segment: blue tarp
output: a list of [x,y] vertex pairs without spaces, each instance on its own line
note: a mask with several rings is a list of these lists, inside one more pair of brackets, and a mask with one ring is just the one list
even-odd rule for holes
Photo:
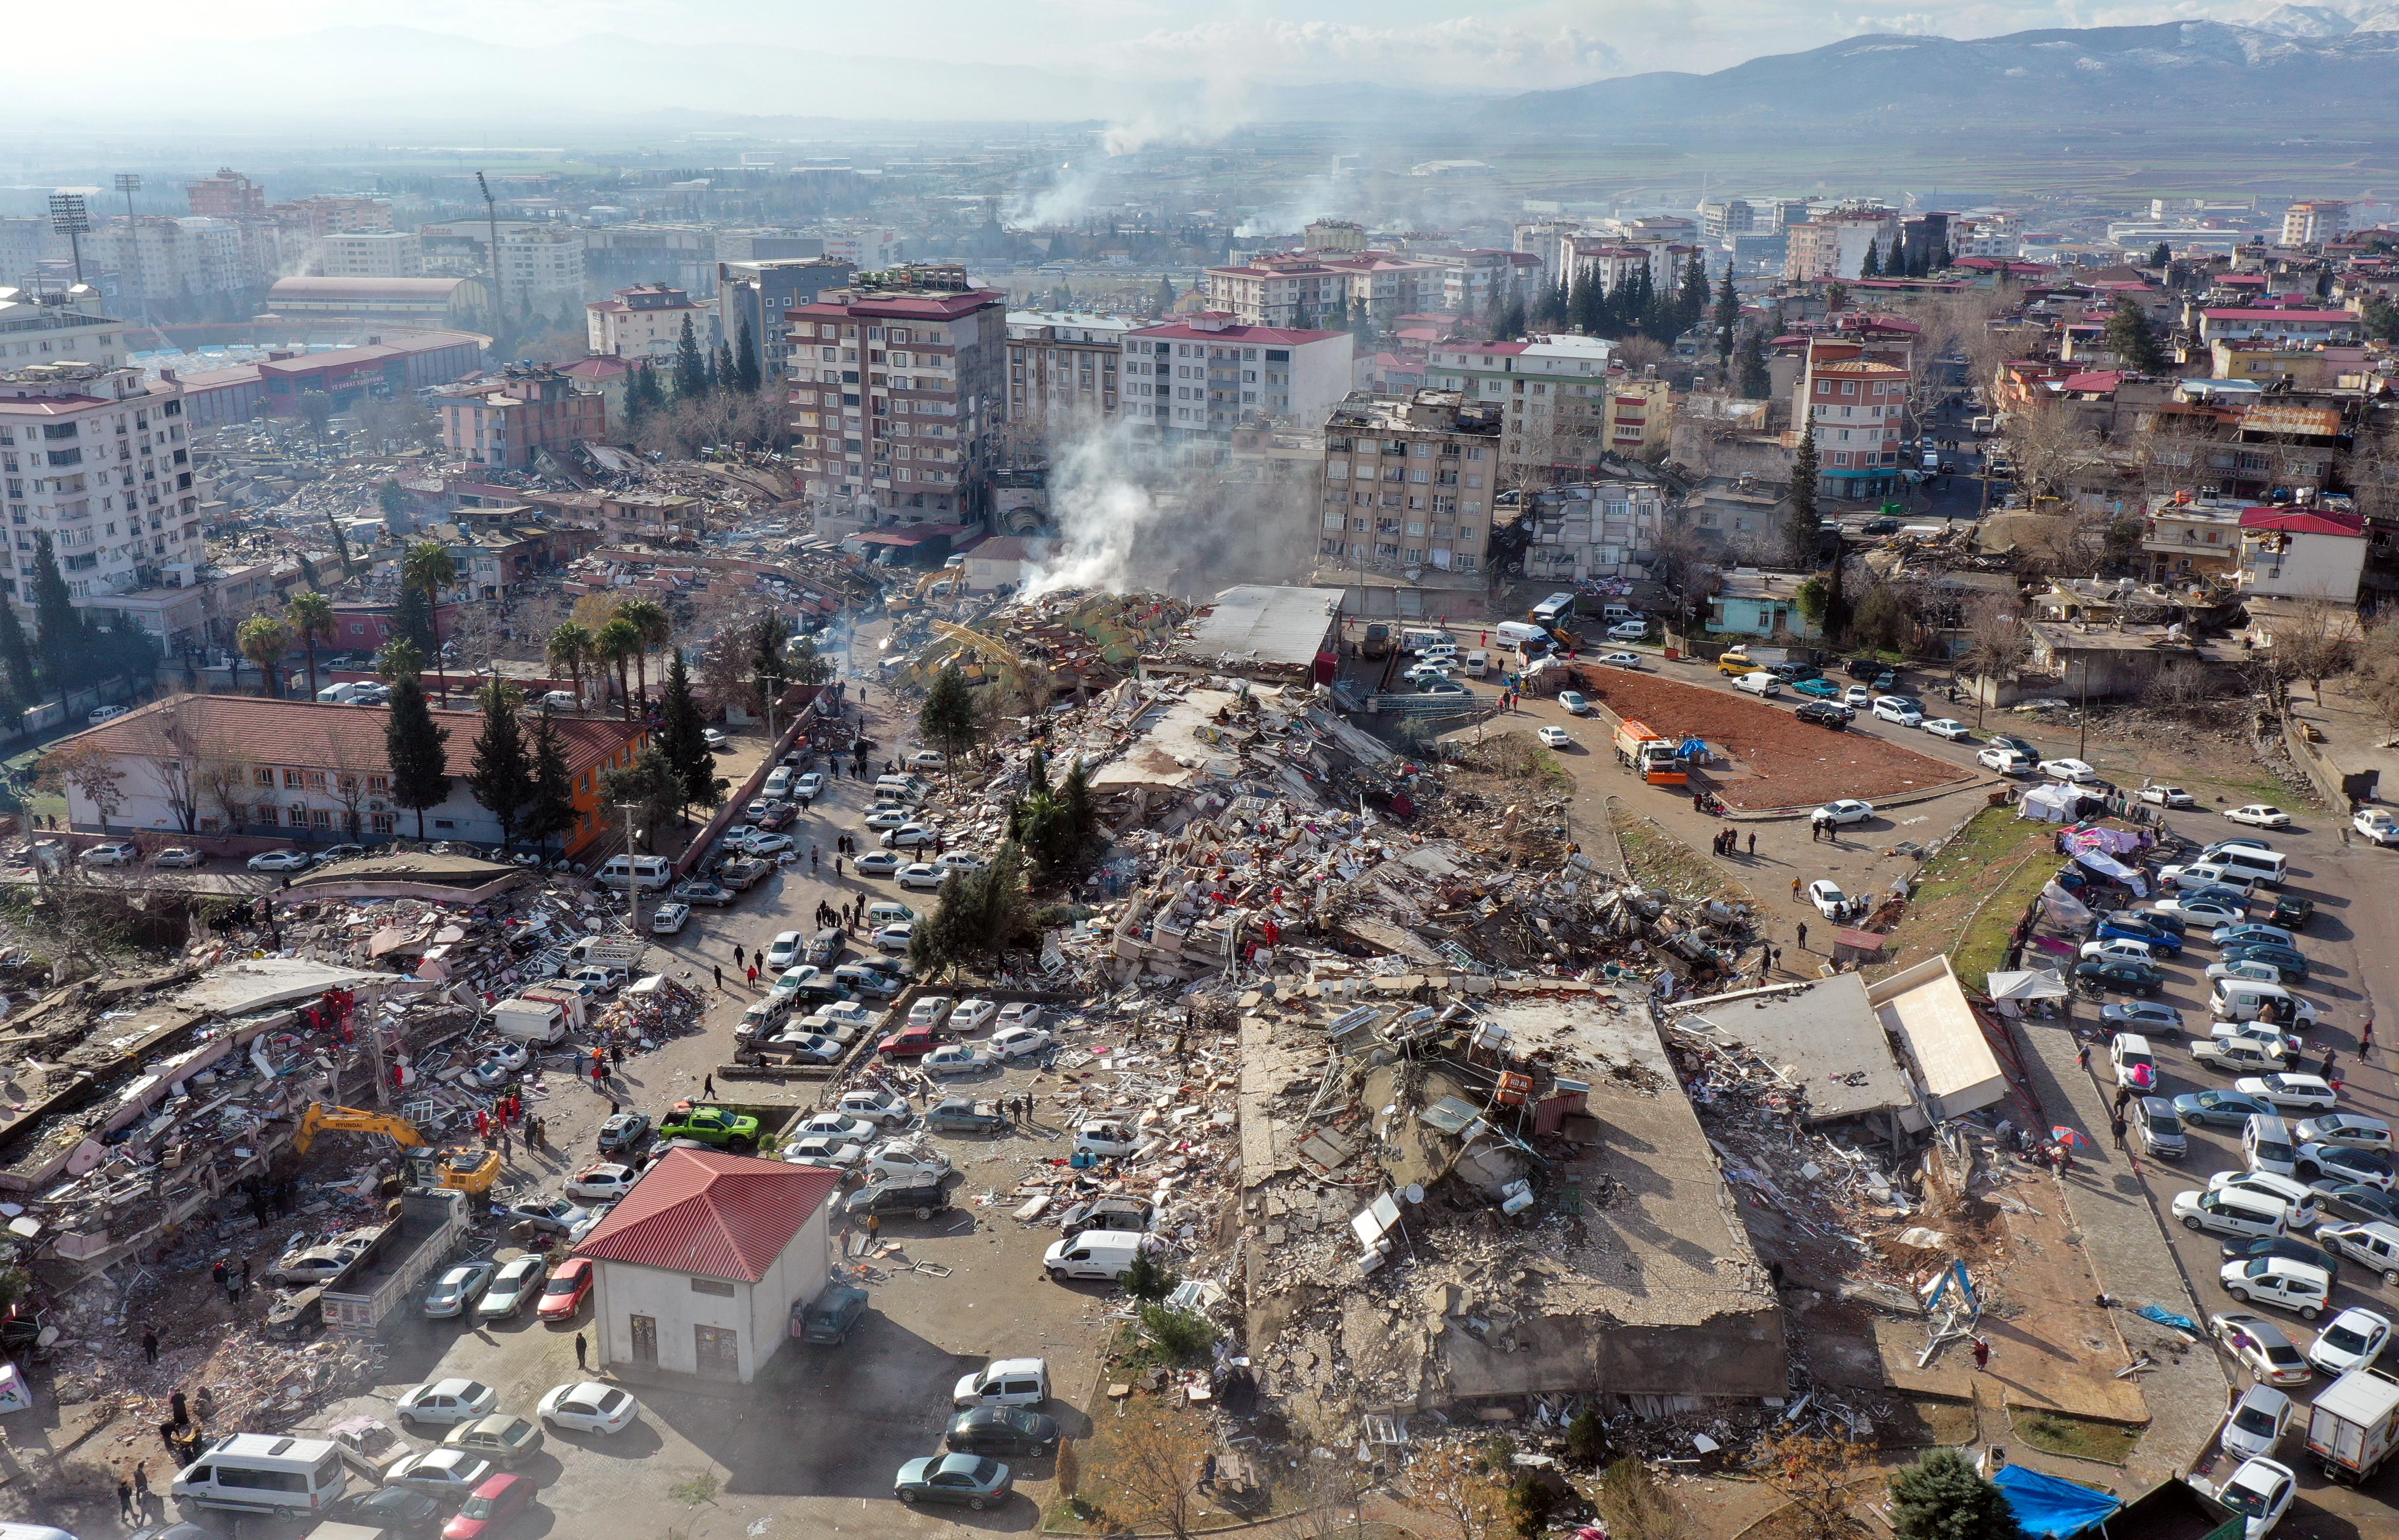
[[2013,1513],[2027,1534],[2053,1540],[2063,1540],[2094,1528],[2121,1506],[2120,1500],[2107,1493],[2018,1465],[2003,1466],[1993,1478],[2005,1495]]

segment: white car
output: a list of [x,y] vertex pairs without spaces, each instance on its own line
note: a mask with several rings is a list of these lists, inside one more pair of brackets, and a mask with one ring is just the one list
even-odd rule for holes
[[1851,685],[1843,690],[1839,703],[1852,709],[1864,709],[1869,708],[1874,697],[1871,689],[1862,685]]
[[878,950],[892,952],[904,952],[911,949],[914,925],[911,920],[886,925],[874,931],[870,939]]
[[1000,1066],[998,1059],[987,1048],[963,1044],[948,1044],[934,1049],[918,1060],[922,1074],[938,1078],[942,1077],[978,1075],[996,1071]]
[[904,1023],[910,1027],[940,1027],[947,1021],[956,1008],[956,1003],[952,998],[939,995],[928,995],[918,998],[912,1006]]
[[1819,879],[1809,884],[1806,891],[1809,902],[1827,919],[1840,919],[1849,908],[1850,901],[1837,885],[1828,880]]
[[1620,651],[1604,654],[1595,660],[1601,664],[1620,668],[1637,670],[1646,668],[1646,659],[1640,654]]
[[969,852],[954,851],[940,855],[931,865],[943,871],[977,872],[987,869],[989,863],[981,857]]
[[461,1505],[494,1471],[493,1465],[466,1450],[444,1447],[407,1457],[392,1466],[383,1479],[386,1484],[427,1494],[452,1505]]
[[2303,1319],[2313,1321],[2329,1304],[2330,1279],[2324,1269],[2275,1255],[2230,1261],[2220,1269],[2219,1283],[2235,1301],[2272,1305],[2294,1312]]
[[2136,794],[2140,801],[2173,809],[2187,809],[2198,806],[2196,798],[2185,789],[2178,786],[2145,786]]
[[909,763],[912,769],[924,770],[943,770],[946,766],[946,756],[940,751],[927,749],[915,751],[911,757]]
[[843,1056],[844,1045],[834,1037],[808,1031],[804,1025],[787,1029],[767,1042],[766,1047],[807,1062],[831,1065]]
[[965,1033],[982,1031],[997,1018],[998,1006],[995,1002],[978,997],[961,1000],[950,1013],[947,1024],[955,1033]]
[[868,1148],[859,1143],[823,1136],[811,1136],[791,1141],[782,1147],[781,1157],[784,1162],[847,1171],[858,1169],[867,1159]]
[[853,1031],[872,1026],[882,1013],[860,1001],[844,999],[826,1003],[817,1008],[811,1019],[820,1020],[828,1027]]
[[2292,1231],[2312,1228],[2319,1219],[2318,1194],[2296,1179],[2264,1170],[2222,1170],[2209,1177],[2206,1190],[2213,1194],[2231,1187],[2280,1203],[2288,1210],[2287,1223]]
[[989,1042],[989,1048],[1004,1060],[1012,1060],[1043,1051],[1053,1042],[1051,1036],[1044,1028],[1018,1026],[1003,1028],[994,1033]]
[[1038,1024],[1043,1015],[1042,1007],[1038,1003],[1020,1001],[1009,1003],[1001,1007],[997,1019],[997,1027],[1002,1030],[1013,1027],[1032,1027]]
[[480,1321],[515,1319],[529,1302],[537,1298],[548,1273],[548,1263],[542,1255],[527,1253],[517,1257],[503,1264],[475,1307],[475,1318]]
[[914,815],[909,808],[884,803],[869,810],[863,820],[867,828],[878,831],[897,830],[912,821]]
[[2067,757],[2040,761],[2038,767],[2042,774],[2053,779],[2069,783],[2079,783],[2099,778],[2095,768],[2078,759]]
[[564,1184],[563,1191],[568,1197],[596,1201],[616,1201],[630,1190],[639,1174],[633,1167],[619,1163],[602,1163],[585,1169]]
[[825,777],[821,772],[810,771],[799,777],[791,789],[791,794],[793,799],[804,804],[809,802],[821,793],[825,784]]
[[806,938],[796,929],[776,934],[772,940],[763,966],[766,972],[779,974],[793,966],[806,946]]
[[1077,1150],[1103,1156],[1131,1155],[1144,1141],[1144,1138],[1131,1124],[1104,1119],[1084,1123],[1078,1129],[1075,1146]]
[[873,1151],[866,1165],[868,1182],[899,1182],[904,1184],[938,1181],[952,1169],[948,1157],[935,1147],[913,1141],[890,1141]]
[[910,864],[895,851],[876,849],[858,857],[855,863],[857,871],[865,876],[889,876]]
[[2002,745],[1991,745],[1979,750],[1976,755],[1977,764],[2005,775],[2024,774],[2033,768],[2033,763],[2013,750]]
[[2392,1125],[2380,1118],[2359,1114],[2340,1113],[2303,1120],[2292,1130],[2299,1143],[2315,1143],[2390,1153],[2394,1145]]
[[1563,728],[1553,725],[1543,725],[1536,730],[1536,737],[1543,746],[1553,749],[1562,749],[1573,746],[1574,740]]
[[2379,1313],[2360,1307],[2352,1307],[2340,1312],[2320,1331],[2313,1344],[2306,1350],[2306,1358],[2314,1368],[2329,1378],[2336,1378],[2352,1369],[2375,1362],[2391,1339],[2392,1321]]
[[308,869],[312,863],[307,854],[295,850],[278,850],[263,852],[251,858],[245,864],[249,871],[266,872],[301,871]]
[[687,922],[691,913],[690,905],[681,902],[670,902],[660,906],[652,918],[651,928],[654,934],[668,935],[678,933]]
[[465,1378],[448,1378],[421,1384],[400,1394],[395,1406],[402,1426],[413,1427],[427,1424],[447,1425],[481,1417],[497,1410],[497,1390],[478,1381]]
[[2227,810],[2222,816],[2230,821],[2260,828],[2285,828],[2291,823],[2290,815],[2276,807],[2269,804],[2256,804]]
[[1816,809],[1810,817],[1837,827],[1866,821],[1875,816],[1875,809],[1870,803],[1853,799],[1845,799],[1825,804]]
[[1579,717],[1591,714],[1593,708],[1588,698],[1577,691],[1568,690],[1561,693],[1557,698],[1561,708],[1569,714]]
[[1610,626],[1605,633],[1609,640],[1623,642],[1637,642],[1645,639],[1648,633],[1650,623],[1641,619],[1629,619]]
[[2296,1496],[2296,1475],[2286,1465],[2262,1457],[2250,1458],[2235,1470],[2216,1491],[2216,1501],[2242,1518],[2243,1540],[2265,1540],[2289,1509]]
[[81,858],[87,865],[102,866],[124,866],[131,864],[138,858],[138,848],[127,841],[108,841],[88,847],[82,854]]
[[1779,696],[1782,692],[1780,682],[1769,672],[1759,670],[1739,675],[1734,682],[1736,690],[1764,697]]
[[611,1434],[621,1432],[637,1418],[641,1407],[632,1396],[617,1386],[592,1382],[584,1382],[556,1387],[538,1402],[537,1416],[549,1429]]
[[1967,724],[1954,719],[1940,718],[1927,721],[1920,724],[1920,730],[1949,741],[1960,741],[1972,739],[1972,731]]
[[2330,1111],[2337,1105],[2338,1094],[2324,1078],[2314,1074],[2281,1073],[2235,1080],[2234,1090],[2271,1104],[2281,1112],[2313,1113]]
[[884,832],[880,842],[885,848],[897,849],[921,848],[936,846],[942,843],[942,835],[937,828],[928,825],[911,823]]
[[2294,1417],[2296,1405],[2288,1396],[2268,1385],[2251,1385],[2232,1408],[2220,1433],[2219,1444],[2227,1453],[2240,1460],[2271,1453],[2281,1441]]
[[834,1110],[842,1114],[887,1128],[901,1127],[914,1120],[915,1114],[906,1100],[888,1090],[877,1089],[854,1089],[844,1093]]
[[2079,954],[2082,960],[2123,959],[2144,963],[2155,963],[2154,955],[2148,943],[2132,938],[2105,938],[2083,942]]
[[826,1112],[814,1114],[793,1128],[791,1133],[797,1138],[826,1138],[872,1144],[879,1135],[876,1124],[838,1112]]
[[1871,709],[1873,716],[1906,727],[1918,726],[1924,719],[1921,706],[1911,698],[1898,696],[1874,696]]
[[710,727],[703,729],[703,741],[707,749],[712,751],[725,750],[728,747],[730,739],[719,729]]

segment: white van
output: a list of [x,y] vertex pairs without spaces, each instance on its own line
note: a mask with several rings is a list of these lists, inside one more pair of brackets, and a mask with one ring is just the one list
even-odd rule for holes
[[923,802],[928,793],[928,789],[913,776],[901,774],[878,777],[874,784],[874,794],[879,799],[887,798],[915,804]]
[[2211,859],[2228,872],[2251,882],[2279,887],[2286,878],[2289,857],[2280,852],[2247,846],[2227,846],[2218,851]]
[[781,799],[787,797],[797,772],[791,766],[778,765],[767,777],[761,790],[761,795],[770,799]]
[[349,705],[361,694],[362,686],[355,682],[334,683],[324,687],[318,692],[316,698],[319,703]]
[[2176,1195],[2172,1203],[2173,1213],[2186,1227],[2194,1231],[2205,1230],[2243,1239],[2278,1238],[2287,1233],[2288,1207],[2272,1198],[2237,1189],[2222,1189],[2209,1192],[2187,1191]]
[[1493,633],[1502,643],[1511,647],[1521,647],[1529,642],[1542,642],[1549,640],[1549,633],[1539,626],[1512,621],[1500,623],[1493,628]]
[[1429,628],[1406,628],[1402,631],[1401,650],[1413,655],[1420,655],[1433,647],[1455,647],[1454,639],[1446,630]]
[[2296,1176],[2297,1146],[2284,1119],[2277,1115],[2252,1114],[2247,1120],[2243,1132],[2242,1146],[2247,1169],[2254,1173],[2267,1173],[2288,1178]]
[[341,1445],[334,1441],[242,1432],[215,1441],[193,1464],[175,1476],[171,1495],[182,1505],[256,1513],[304,1514],[319,1511],[346,1494],[349,1472]]
[[2317,1009],[2309,1002],[2292,993],[2284,985],[2260,980],[2224,979],[2216,980],[2209,1001],[2211,1013],[2218,1020],[2243,1021],[2257,1020],[2268,1001],[2281,1002],[2291,1014],[2283,1015],[2278,1024],[2287,1028],[2306,1028],[2314,1025],[2318,1017]]
[[1478,649],[1465,653],[1462,666],[1465,673],[1471,678],[1479,680],[1486,677],[1489,671],[1490,660],[1487,651]]
[[1641,613],[1629,605],[1612,602],[1603,604],[1601,615],[1603,622],[1609,627],[1645,619]]
[[653,856],[630,856],[620,854],[608,858],[596,878],[603,885],[618,886],[636,885],[644,891],[659,891],[669,886],[672,879],[672,867],[665,858]]
[[770,993],[768,996],[748,1006],[736,1029],[737,1038],[745,1041],[761,1037],[774,1031],[792,1014],[795,1000],[794,994]]
[[489,1025],[501,1037],[548,1047],[564,1040],[569,1028],[563,1008],[551,1002],[516,998],[495,1003],[489,1015]]
[[888,925],[911,921],[917,917],[915,912],[904,904],[887,900],[871,904],[866,913],[866,922],[870,930]]
[[1091,1230],[1051,1245],[1044,1254],[1043,1264],[1054,1279],[1098,1279],[1113,1282],[1120,1279],[1132,1266],[1133,1260],[1144,1249],[1155,1250],[1159,1244],[1155,1236],[1131,1232]]

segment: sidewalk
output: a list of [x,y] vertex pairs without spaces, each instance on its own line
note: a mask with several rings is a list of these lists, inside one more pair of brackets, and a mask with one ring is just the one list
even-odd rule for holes
[[[2105,1291],[2121,1303],[2111,1316],[2133,1355],[2146,1353],[2160,1366],[2138,1376],[2152,1421],[2127,1465],[2125,1491],[2132,1493],[2190,1470],[2209,1445],[2227,1403],[2228,1383],[2212,1344],[2189,1344],[2180,1334],[2138,1317],[2133,1309],[2148,1303],[2204,1321],[2145,1186],[2133,1173],[2127,1154],[2108,1143],[2108,1104],[2100,1086],[2076,1061],[2077,1046],[2067,1021],[2016,1020],[2011,1033],[2024,1048],[2024,1066],[2049,1121],[2069,1124],[2094,1140],[2075,1152],[2076,1168],[2062,1185],[2086,1255]],[[2088,1481],[2097,1468],[2081,1462],[2061,1460],[2054,1473]],[[2040,1466],[2040,1452],[2011,1446],[2011,1455]]]

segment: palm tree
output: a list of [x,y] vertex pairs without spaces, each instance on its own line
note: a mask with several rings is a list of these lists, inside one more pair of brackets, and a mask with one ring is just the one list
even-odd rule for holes
[[651,649],[664,646],[671,636],[672,623],[665,610],[654,601],[644,599],[627,601],[617,608],[617,616],[634,628],[641,640],[641,651],[636,660],[642,699],[646,706],[646,659]]
[[305,651],[309,698],[315,700],[318,689],[316,650],[319,640],[332,642],[337,634],[336,619],[330,601],[319,592],[305,591],[288,601],[284,618],[293,635]]
[[563,673],[573,681],[578,708],[583,704],[583,683],[585,671],[596,659],[594,634],[586,627],[571,620],[560,625],[549,638],[546,648],[547,666],[556,673]]
[[434,660],[438,662],[441,646],[439,632],[439,597],[441,589],[454,586],[457,580],[457,567],[444,546],[430,539],[412,546],[402,559],[400,576],[403,588],[413,588],[424,591],[432,632]]
[[291,647],[291,633],[281,620],[260,613],[241,624],[237,634],[238,651],[261,669],[269,695],[279,697],[284,692],[278,665]]
[[601,661],[615,671],[619,690],[623,715],[626,721],[630,721],[632,699],[627,678],[629,665],[642,655],[643,645],[640,630],[621,615],[603,627],[594,639],[596,654]]
[[426,660],[416,645],[405,637],[394,636],[375,656],[374,669],[378,677],[387,682],[396,682],[402,678],[416,679],[422,674]]

